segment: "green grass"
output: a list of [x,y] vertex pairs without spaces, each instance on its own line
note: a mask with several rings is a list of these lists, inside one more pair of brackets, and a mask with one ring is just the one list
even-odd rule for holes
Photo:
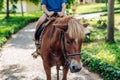
[[101,60],[110,64],[116,67],[119,67],[120,69],[120,53],[119,55],[120,47],[120,42],[116,42],[115,44],[107,44],[103,42],[105,41],[101,42],[103,41],[99,42],[91,43],[89,45],[85,46],[84,45],[84,50],[86,50],[88,52],[94,57],[98,59],[102,59]]
[[[91,43],[90,41],[89,45],[84,46],[84,50],[87,50],[85,51],[90,52],[90,54],[94,57],[98,59],[102,59],[101,60],[110,64],[116,67],[119,67],[120,69],[120,53],[119,55],[120,51],[119,53],[120,49],[120,37],[119,39],[120,35],[120,31],[116,28],[120,25],[118,24],[116,24],[115,35],[114,33],[115,37],[114,36],[115,40],[115,43],[111,44],[105,43],[105,36],[107,32],[106,27],[107,26],[102,24],[105,23],[107,23],[107,20],[104,20],[107,18],[107,14],[106,16],[102,16],[101,15],[100,20],[88,20],[88,22],[90,22],[93,27],[91,30],[92,31],[91,34]],[[115,23],[118,22],[116,23],[120,23],[120,13],[116,13],[115,16]]]
[[84,50],[82,56],[82,63],[83,61],[84,65],[87,65],[88,69],[91,71],[97,72],[98,73],[102,76],[104,80],[119,80],[120,78],[120,68],[118,68],[110,64],[109,63],[102,60],[91,55],[91,53],[86,51],[87,50]]
[[[97,3],[95,4],[86,4],[84,5],[80,4],[77,8],[76,13],[78,14],[82,14],[91,13],[100,12],[107,11],[106,4],[104,3]],[[120,9],[120,4],[116,3],[115,2],[115,7],[116,11],[118,9]]]
[[[120,27],[120,12],[116,12],[115,15],[115,20],[114,18],[115,22],[115,26],[116,28]],[[103,15],[99,18],[106,20],[107,20],[108,17],[106,13],[105,15]]]
[[90,41],[88,43],[84,43],[82,50],[82,62],[87,66],[90,71],[93,71],[98,73],[102,76],[104,80],[119,80],[120,78],[120,31],[117,29],[119,25],[120,21],[119,18],[120,20],[120,13],[116,13],[115,16],[115,25],[116,23],[115,30],[115,34],[114,32],[115,43],[107,43],[105,42],[105,38],[107,31],[106,27],[107,25],[106,26],[107,20],[107,15],[101,16],[100,19],[96,19],[86,20],[86,22],[88,22],[92,25],[91,32]]
[[[36,11],[34,12],[25,12],[24,14],[25,18],[26,16],[29,17],[27,16],[32,17],[40,17],[43,12],[41,11]],[[10,16],[18,16],[22,17],[22,14],[20,13],[16,13],[14,14],[10,13]],[[0,13],[0,18],[2,18],[6,16],[6,14],[4,13]]]

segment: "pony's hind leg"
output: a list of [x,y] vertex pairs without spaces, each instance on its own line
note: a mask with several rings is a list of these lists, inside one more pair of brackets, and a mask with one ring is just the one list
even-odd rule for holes
[[43,62],[44,68],[44,69],[46,73],[47,80],[51,80],[51,66],[50,68],[48,64],[45,63],[47,62]]
[[61,80],[67,80],[67,75],[69,68],[67,67],[63,69],[63,79]]

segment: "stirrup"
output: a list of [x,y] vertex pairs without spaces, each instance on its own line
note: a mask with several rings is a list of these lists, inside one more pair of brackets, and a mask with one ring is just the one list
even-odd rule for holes
[[31,54],[33,57],[33,58],[37,58],[39,54],[38,53],[38,48],[40,45],[39,41],[37,40],[35,41],[36,51]]
[[33,57],[33,58],[37,58],[38,57],[38,53],[36,51],[31,54]]

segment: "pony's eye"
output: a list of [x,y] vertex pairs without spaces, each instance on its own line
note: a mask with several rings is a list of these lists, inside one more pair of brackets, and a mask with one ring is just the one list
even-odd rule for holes
[[67,44],[70,44],[72,41],[71,40],[67,40]]

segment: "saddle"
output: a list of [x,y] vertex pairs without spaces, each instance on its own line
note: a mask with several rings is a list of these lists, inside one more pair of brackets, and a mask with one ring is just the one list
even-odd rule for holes
[[50,23],[55,20],[56,17],[58,17],[58,15],[59,14],[55,13],[50,17],[51,16],[47,16],[46,20],[39,26],[35,32],[35,40],[40,40],[42,38],[43,32],[45,28],[45,26],[46,26]]
[[44,27],[48,20],[46,20],[36,29],[35,34],[35,40],[39,40],[42,32],[44,28]]

